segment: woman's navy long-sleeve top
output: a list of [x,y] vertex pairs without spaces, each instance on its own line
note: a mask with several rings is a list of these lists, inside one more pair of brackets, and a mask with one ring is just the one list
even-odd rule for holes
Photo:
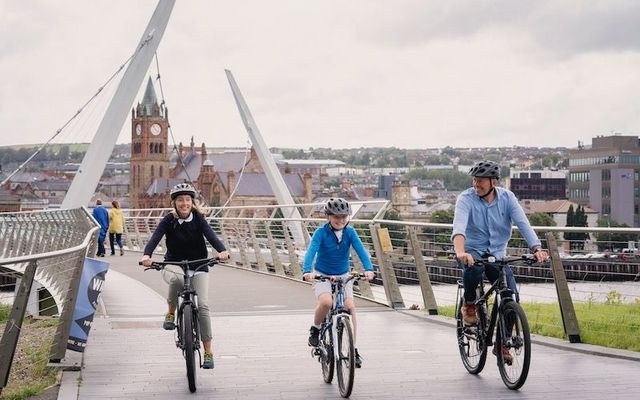
[[[144,255],[151,256],[163,236],[166,236],[166,245],[167,249],[164,257],[165,261],[174,261],[195,260],[207,258],[208,254],[204,237],[219,252],[225,251],[226,249],[213,230],[202,215],[196,212],[192,212],[193,217],[190,222],[183,220],[181,224],[176,217],[171,213],[165,216],[161,221],[144,249]],[[199,271],[208,271],[208,267],[203,267]],[[190,269],[194,269],[198,266],[190,266]]]

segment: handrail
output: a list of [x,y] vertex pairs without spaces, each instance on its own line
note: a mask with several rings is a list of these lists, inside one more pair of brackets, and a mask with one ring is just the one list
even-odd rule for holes
[[84,248],[88,247],[91,241],[92,237],[100,228],[99,226],[90,229],[86,236],[84,240],[80,245],[70,248],[62,250],[56,250],[56,251],[24,256],[10,258],[0,259],[0,265],[15,264],[24,263],[29,261],[45,259],[65,255],[79,251]]

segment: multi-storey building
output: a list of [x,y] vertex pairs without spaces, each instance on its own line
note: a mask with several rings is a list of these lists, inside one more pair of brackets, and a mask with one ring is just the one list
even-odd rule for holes
[[601,216],[609,217],[615,221],[637,227],[640,225],[640,138],[632,136],[613,135],[615,136],[600,136],[593,138],[591,147],[580,146],[576,149],[570,151],[569,162],[569,199],[584,206],[588,206],[599,212]]
[[547,200],[566,199],[567,196],[566,191],[567,187],[566,180],[567,171],[539,170],[511,170],[510,175],[510,185],[509,189],[515,194],[518,199]]

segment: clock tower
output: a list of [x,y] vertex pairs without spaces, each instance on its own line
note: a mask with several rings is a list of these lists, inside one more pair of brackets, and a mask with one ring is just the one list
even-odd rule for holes
[[130,170],[130,203],[132,208],[138,208],[141,204],[140,198],[145,194],[155,179],[169,178],[168,127],[168,110],[163,104],[159,105],[152,80],[149,78],[142,102],[137,105],[132,111],[131,149]]

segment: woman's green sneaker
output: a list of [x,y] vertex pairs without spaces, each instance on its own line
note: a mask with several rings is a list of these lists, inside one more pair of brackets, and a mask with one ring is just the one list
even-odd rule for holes
[[166,330],[174,330],[175,328],[175,324],[174,322],[175,318],[174,314],[168,313],[165,315],[165,319],[163,324],[163,328]]
[[213,369],[214,367],[213,354],[206,352],[204,354],[204,361],[202,367],[204,369]]

